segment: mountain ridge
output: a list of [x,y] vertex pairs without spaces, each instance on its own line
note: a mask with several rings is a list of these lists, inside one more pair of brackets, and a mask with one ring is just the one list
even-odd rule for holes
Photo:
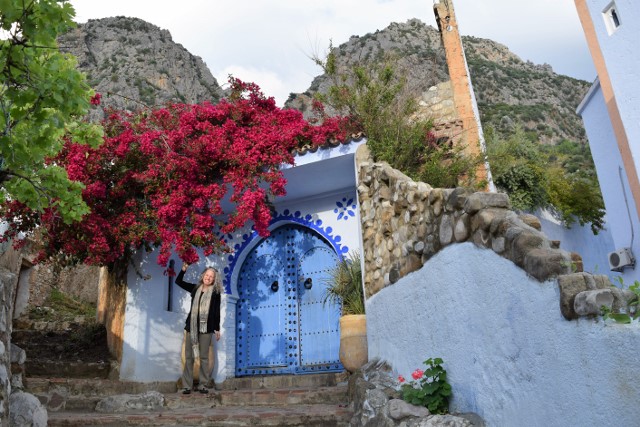
[[[145,106],[156,107],[170,102],[181,103],[217,102],[226,95],[203,61],[172,40],[170,32],[140,19],[123,16],[90,20],[60,37],[61,49],[78,57],[78,68],[87,74],[90,86],[103,95],[103,107],[132,110]],[[548,64],[538,65],[520,58],[501,43],[471,36],[462,36],[463,44],[484,129],[508,135],[520,124],[532,139],[547,144],[556,144],[566,139],[585,144],[586,138],[582,122],[575,109],[590,86],[588,82],[555,73]],[[388,53],[398,57],[396,65],[407,77],[408,84],[418,97],[430,88],[449,79],[444,51],[438,30],[415,18],[402,23],[391,23],[384,29],[362,35],[355,35],[335,49],[338,65],[346,67],[356,64],[374,64]],[[322,74],[315,77],[304,93],[291,93],[284,108],[295,108],[308,115],[315,92],[326,92],[331,84],[329,78]],[[102,118],[101,114],[93,115],[93,119]]]
[[61,50],[75,56],[78,61],[78,68],[86,74],[89,85],[97,92],[103,94],[102,107],[112,107],[116,109],[134,110],[143,106],[154,107],[169,103],[200,103],[206,101],[217,102],[224,96],[224,92],[201,58],[192,54],[180,44],[174,42],[169,31],[158,27],[141,19],[118,16],[87,21],[61,36],[59,42]]
[[[555,144],[567,139],[586,144],[586,138],[581,119],[574,111],[592,84],[581,80],[555,73],[549,64],[538,65],[523,60],[502,44],[491,40],[463,35],[462,40],[483,126],[502,134],[510,134],[519,122],[528,133],[535,134],[541,143]],[[337,67],[352,67],[357,64],[373,65],[390,53],[396,57],[395,67],[407,77],[407,83],[417,95],[449,79],[445,55],[438,30],[416,19],[411,19],[404,23],[392,23],[384,29],[360,36],[353,36],[346,42],[334,48]],[[310,100],[316,92],[326,93],[331,83],[326,75],[322,74],[315,77],[307,91],[290,95],[284,106],[305,111],[310,111]]]

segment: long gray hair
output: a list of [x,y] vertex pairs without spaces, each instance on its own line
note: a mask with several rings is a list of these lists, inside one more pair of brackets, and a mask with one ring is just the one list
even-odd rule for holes
[[220,274],[216,268],[210,267],[206,267],[200,275],[199,277],[198,286],[202,286],[203,284],[203,278],[206,272],[210,270],[214,272],[215,277],[214,278],[213,288],[214,292],[222,294],[222,278]]

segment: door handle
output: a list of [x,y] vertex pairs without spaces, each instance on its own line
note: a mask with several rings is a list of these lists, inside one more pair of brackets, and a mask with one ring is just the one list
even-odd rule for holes
[[311,289],[313,284],[312,282],[312,278],[310,277],[303,282],[305,289],[307,289],[307,290]]
[[277,292],[279,288],[279,284],[277,280],[271,284],[271,287],[270,287],[273,292]]

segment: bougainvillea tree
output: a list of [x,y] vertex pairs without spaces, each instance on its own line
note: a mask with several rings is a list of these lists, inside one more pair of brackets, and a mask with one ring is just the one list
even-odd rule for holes
[[[279,109],[272,98],[265,97],[256,85],[231,79],[231,96],[217,105],[206,103],[195,105],[176,104],[160,109],[129,114],[113,112],[104,122],[105,132],[104,144],[95,148],[69,141],[51,162],[64,166],[70,178],[84,184],[83,198],[91,210],[80,222],[70,225],[63,221],[54,207],[42,213],[36,212],[17,202],[6,205],[1,216],[12,219],[7,236],[12,238],[16,233],[32,231],[37,225],[42,231],[45,257],[58,256],[93,265],[108,265],[128,258],[134,249],[160,247],[158,263],[165,266],[173,249],[187,263],[198,261],[196,247],[203,249],[206,255],[225,249],[224,235],[250,223],[260,235],[267,235],[271,214],[268,197],[284,195],[286,182],[280,170],[281,165],[293,163],[292,149],[305,144],[320,144],[331,138],[344,138],[340,119],[325,120],[321,126],[311,126],[298,111]],[[224,214],[221,202],[226,198],[235,207],[230,214]]]

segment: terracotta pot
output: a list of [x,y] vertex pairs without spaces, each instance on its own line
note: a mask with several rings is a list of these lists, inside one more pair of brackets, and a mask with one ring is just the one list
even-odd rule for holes
[[340,343],[339,358],[345,369],[350,372],[354,372],[368,361],[368,353],[366,323],[366,315],[345,315],[340,318]]

